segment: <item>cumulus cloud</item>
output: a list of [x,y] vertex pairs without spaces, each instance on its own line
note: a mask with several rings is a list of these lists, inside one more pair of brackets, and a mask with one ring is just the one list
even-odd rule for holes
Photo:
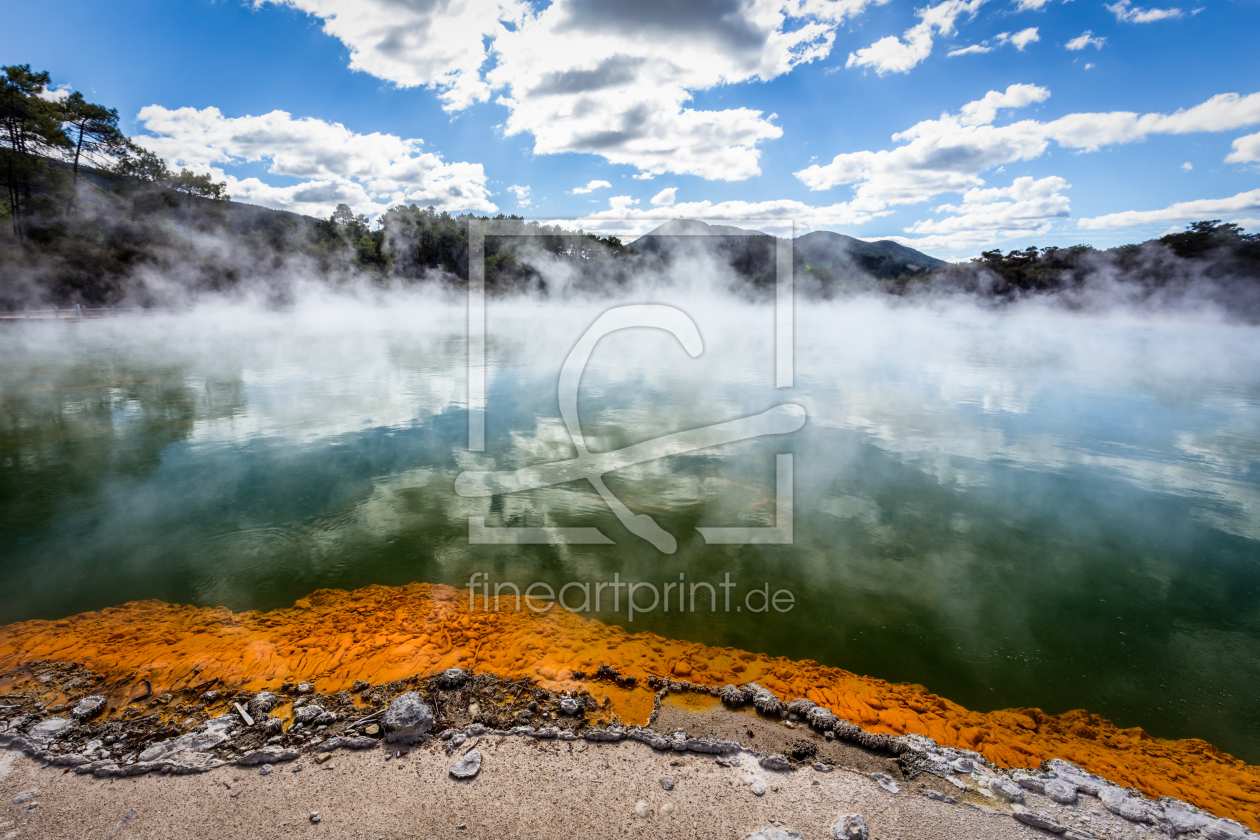
[[1040,41],[1037,27],[1032,27],[1015,33],[1004,32],[978,44],[952,50],[946,55],[953,57],[970,54],[982,54],[992,52],[996,45],[1012,44],[1019,51],[1023,52],[1029,43]]
[[72,87],[68,85],[63,85],[46,88],[36,95],[45,101],[54,102],[61,102],[68,98],[73,91]]
[[673,205],[676,199],[676,192],[677,188],[672,187],[663,189],[659,192],[651,199],[650,203],[655,206],[662,207]]
[[532,191],[530,186],[511,185],[507,188],[509,192],[513,194],[516,200],[517,205],[521,207],[529,206],[532,203],[531,196]]
[[1180,8],[1154,9],[1145,9],[1131,5],[1131,0],[1119,0],[1114,4],[1105,5],[1106,9],[1114,14],[1119,22],[1144,23],[1180,18],[1184,15]]
[[830,53],[838,25],[883,0],[709,0],[682,4],[665,0],[560,0],[536,6],[521,0],[444,0],[440,2],[400,2],[396,0],[257,0],[292,6],[323,19],[325,31],[348,46],[353,67],[402,86],[425,85],[439,90],[448,110],[460,110],[502,91],[495,101],[509,109],[506,134],[532,134],[535,154],[589,153],[654,174],[687,173],[711,179],[740,180],[760,173],[758,144],[782,135],[772,119],[753,109],[706,110],[689,107],[693,92],[741,82],[770,80]]
[[1233,141],[1230,154],[1225,158],[1225,162],[1236,163],[1260,163],[1260,132],[1238,138]]
[[[148,133],[133,139],[172,165],[210,174],[227,181],[230,195],[239,200],[316,216],[327,216],[338,203],[348,203],[355,211],[371,216],[401,202],[450,210],[494,211],[482,164],[445,162],[440,155],[422,151],[423,141],[379,133],[358,134],[339,124],[311,118],[296,118],[280,110],[257,116],[226,117],[215,107],[169,109],[154,104],[140,110],[137,119]],[[268,173],[300,181],[296,184],[275,187],[255,177],[240,179],[225,173],[221,166],[268,161]]]
[[1106,40],[1104,36],[1094,36],[1091,30],[1086,30],[1083,34],[1069,41],[1064,45],[1067,50],[1072,51],[1079,51],[1091,45],[1098,49],[1102,48]]
[[946,0],[937,5],[917,10],[916,15],[920,18],[920,22],[904,32],[901,37],[888,36],[849,55],[845,67],[871,67],[880,76],[895,72],[906,73],[930,56],[936,34],[946,36],[953,34],[957,20],[964,15],[973,17],[986,0]]
[[1047,233],[1054,221],[1070,215],[1070,200],[1061,193],[1071,187],[1062,177],[1054,176],[1038,179],[1026,176],[1016,178],[1008,188],[975,188],[964,192],[961,205],[945,204],[935,208],[936,214],[948,214],[941,218],[919,221],[906,229],[908,233],[920,234],[916,247],[939,248],[952,251],[991,242],[996,239]]
[[350,67],[404,87],[422,86],[437,89],[447,109],[457,110],[488,99],[490,91],[480,72],[488,59],[486,42],[504,31],[504,23],[518,27],[530,14],[530,6],[522,0],[444,0],[440,2],[399,2],[395,0],[255,0],[260,4],[267,2],[298,9],[322,20],[324,32],[344,43],[350,53]]
[[1112,229],[1159,223],[1184,222],[1206,219],[1228,217],[1260,211],[1260,188],[1222,199],[1203,199],[1177,203],[1163,209],[1144,211],[1128,211],[1077,220],[1079,227],[1087,229]]
[[993,124],[1001,110],[1019,108],[1048,99],[1050,91],[1036,85],[1012,85],[1003,92],[991,91],[982,99],[966,104],[955,114],[945,113],[939,119],[923,121],[891,138],[902,145],[886,150],[842,153],[826,164],[815,164],[794,174],[812,190],[825,190],[842,184],[854,184],[853,206],[873,212],[890,205],[919,203],[940,194],[983,186],[981,173],[993,167],[1042,157],[1052,141],[1067,149],[1094,151],[1102,147],[1139,141],[1151,135],[1222,131],[1260,123],[1260,92],[1244,97],[1234,93],[1217,95],[1199,105],[1170,114],[1119,112],[1070,114],[1049,122],[1027,119],[1000,126]]
[[611,187],[611,183],[605,180],[592,180],[582,187],[576,187],[568,191],[571,194],[588,194],[598,189]]
[[[887,212],[870,213],[842,203],[828,206],[812,206],[796,200],[775,200],[752,202],[738,200],[715,202],[709,200],[656,205],[657,194],[652,209],[640,209],[634,206],[639,202],[626,195],[610,198],[610,208],[580,220],[584,229],[623,232],[646,232],[668,218],[724,220],[780,220],[794,223],[798,232],[830,227],[862,224]],[[674,193],[674,188],[662,192]]]
[[1038,11],[1044,8],[1051,0],[1016,0],[1016,11]]
[[1193,164],[1190,162],[1185,162],[1179,167],[1185,171],[1193,171]]

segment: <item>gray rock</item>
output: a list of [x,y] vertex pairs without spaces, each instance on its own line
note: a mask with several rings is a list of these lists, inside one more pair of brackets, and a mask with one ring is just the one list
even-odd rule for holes
[[1099,798],[1106,809],[1116,815],[1133,822],[1155,822],[1155,816],[1153,809],[1147,803],[1132,796],[1121,788],[1111,786],[1102,789],[1099,793]]
[[1201,830],[1201,836],[1207,840],[1241,840],[1255,836],[1246,828],[1233,820],[1223,819],[1218,819]]
[[315,721],[324,713],[324,709],[317,704],[310,704],[297,709],[294,715],[295,722],[305,725],[314,725]]
[[669,779],[664,779],[661,783],[663,790],[668,791],[672,791],[675,786],[673,780]]
[[73,721],[69,718],[55,717],[36,723],[28,729],[27,733],[33,740],[46,742],[56,738],[63,730],[72,725]]
[[97,695],[92,695],[84,698],[77,703],[72,710],[72,714],[74,718],[80,721],[88,720],[98,715],[104,711],[107,705],[107,701],[105,697]]
[[811,709],[807,714],[807,721],[812,728],[826,732],[830,732],[833,728],[838,719],[836,715],[829,710],[819,706]]
[[832,825],[832,837],[836,840],[869,840],[869,829],[863,817],[857,814],[847,814],[839,817]]
[[300,695],[305,695],[313,693],[314,689],[313,685],[309,682],[302,681],[296,685],[296,693]]
[[814,763],[812,766],[815,771],[825,773],[832,772],[833,768],[829,765],[820,761]]
[[758,711],[767,715],[778,715],[784,708],[782,701],[769,690],[756,683],[749,682],[741,687],[746,702],[751,702]]
[[279,699],[277,695],[268,691],[263,691],[255,695],[246,705],[247,710],[257,721],[267,717],[269,713],[279,705]]
[[896,782],[889,775],[880,772],[870,774],[872,779],[882,788],[890,793],[896,794],[899,793],[900,789]]
[[568,715],[574,715],[579,713],[582,707],[576,698],[569,697],[565,697],[560,700],[559,706],[562,713]]
[[279,735],[283,730],[283,721],[281,718],[273,717],[267,717],[263,724],[264,729],[269,733]]
[[762,768],[774,771],[786,771],[791,769],[791,763],[786,757],[780,754],[771,754],[760,759],[759,763]]
[[766,791],[766,787],[763,781],[759,779],[754,779],[750,784],[751,791],[754,795],[759,797],[764,795]]
[[766,827],[752,834],[747,836],[746,840],[801,840],[801,835],[794,831],[774,826],[766,826]]
[[[685,750],[705,754],[720,754],[738,751],[741,747],[736,742],[719,739],[687,738],[682,744]],[[676,743],[673,749],[677,749]]]
[[467,682],[468,676],[466,672],[459,668],[453,668],[446,669],[439,678],[438,683],[440,687],[448,689],[454,689],[462,686]]
[[1042,764],[1042,769],[1057,777],[1068,781],[1075,785],[1079,791],[1094,796],[1099,796],[1101,790],[1110,786],[1110,783],[1076,765],[1061,759],[1051,759]]
[[927,798],[936,801],[942,802],[948,804],[954,804],[958,801],[954,797],[946,795],[931,789],[923,790],[923,795]]
[[261,764],[272,764],[296,760],[300,754],[295,750],[273,745],[250,751],[237,758],[235,764],[246,766],[253,766]]
[[748,701],[744,694],[740,689],[733,685],[728,684],[722,687],[719,693],[720,700],[726,705],[736,707],[740,706]]
[[1037,793],[1045,793],[1045,783],[1050,780],[1041,776],[1035,775],[1024,770],[1015,770],[1012,775],[1012,779],[1022,787]]
[[434,718],[431,710],[421,699],[417,692],[407,692],[394,699],[383,717],[383,726],[389,742],[413,743],[428,733],[433,726]]
[[1059,804],[1074,804],[1078,799],[1077,787],[1070,782],[1062,779],[1054,779],[1045,782],[1042,792],[1053,801]]
[[583,736],[587,741],[606,742],[618,741],[625,737],[624,731],[617,728],[602,729],[598,728],[591,728],[584,731]]
[[817,707],[817,704],[805,698],[797,698],[788,703],[786,708],[789,714],[796,716],[797,719],[806,720],[809,712],[813,709]]
[[1041,830],[1056,834],[1062,834],[1066,831],[1066,827],[1060,824],[1047,814],[1043,813],[1034,813],[1026,810],[1014,812],[1014,818],[1019,822]]
[[17,805],[24,804],[32,799],[40,792],[36,789],[31,789],[20,793],[12,799],[12,804]]
[[311,812],[309,816],[309,820],[311,824],[319,824],[321,821],[320,813],[316,812]]
[[1164,817],[1176,834],[1185,834],[1195,831],[1201,831],[1216,822],[1216,818],[1188,804],[1175,800],[1165,800],[1163,810]]
[[466,779],[475,777],[480,772],[482,761],[482,755],[479,750],[473,750],[463,756],[452,765],[449,769],[450,774],[456,778]]
[[259,775],[264,776],[269,775],[273,772],[274,768],[271,764],[263,764],[259,771]]
[[1021,786],[1008,778],[1002,777],[995,777],[989,781],[988,788],[996,795],[1007,802],[1020,803],[1024,801],[1024,793]]

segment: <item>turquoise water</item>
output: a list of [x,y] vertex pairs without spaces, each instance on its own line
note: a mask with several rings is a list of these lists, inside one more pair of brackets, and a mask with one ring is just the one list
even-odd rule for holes
[[[598,453],[795,402],[808,416],[802,430],[644,463],[607,475],[607,488],[635,514],[648,514],[679,543],[669,555],[629,532],[585,480],[488,499],[459,497],[454,480],[464,470],[509,469],[575,457],[556,402],[559,365],[600,308],[489,305],[486,451],[469,452],[462,308],[417,300],[385,310],[336,300],[279,314],[233,309],[84,323],[2,325],[0,345],[0,622],[56,617],[142,598],[256,610],[284,606],[317,588],[430,581],[463,587],[475,572],[517,586],[612,581],[734,583],[729,612],[699,589],[697,611],[610,609],[608,588],[596,617],[637,630],[820,662],[893,680],[916,682],[975,709],[1036,705],[1054,713],[1080,707],[1164,737],[1200,736],[1254,763],[1260,757],[1260,347],[1256,329],[1190,321],[1101,318],[1030,311],[930,310],[859,301],[797,308],[794,387],[775,389],[772,313],[754,306],[685,304],[705,340],[704,354],[694,360],[665,332],[638,330],[611,335],[598,345],[581,383],[579,408],[589,449]],[[707,545],[696,527],[773,525],[776,511],[776,454],[793,454],[793,543],[786,545]],[[612,545],[469,545],[470,516],[490,527],[596,527]],[[749,612],[748,590],[765,585],[793,593],[791,611]]]

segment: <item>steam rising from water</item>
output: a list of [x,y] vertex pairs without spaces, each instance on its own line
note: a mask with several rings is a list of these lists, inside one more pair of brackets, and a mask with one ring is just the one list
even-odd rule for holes
[[[560,363],[608,300],[490,300],[487,451],[467,452],[464,311],[459,298],[399,289],[386,296],[312,291],[283,311],[219,300],[186,312],[80,323],[1,325],[0,529],[1,621],[56,616],[145,597],[255,609],[286,604],[316,588],[425,580],[462,585],[474,570],[516,582],[608,579],[713,579],[722,573],[795,591],[798,609],[759,620],[709,613],[636,616],[634,628],[818,661],[892,679],[914,681],[976,708],[1037,704],[1055,712],[1079,706],[1166,736],[1200,736],[1253,761],[1260,757],[1260,719],[1251,700],[1260,689],[1257,549],[1260,544],[1260,344],[1256,330],[1201,316],[1080,315],[1027,304],[993,312],[960,301],[896,305],[882,298],[797,302],[796,387],[775,390],[771,308],[712,293],[714,278],[693,265],[704,290],[637,289],[629,299],[677,304],[697,321],[706,349],[693,360],[665,332],[618,332],[602,340],[582,381],[579,408],[590,450],[603,451],[795,402],[809,414],[801,433],[630,467],[608,481],[632,511],[649,513],[679,538],[679,552],[667,558],[621,528],[589,486],[577,483],[490,499],[459,498],[453,482],[461,470],[510,469],[576,455],[555,402]],[[767,525],[774,512],[774,453],[796,457],[796,544],[762,549],[704,546],[696,525]],[[484,515],[488,525],[596,525],[617,542],[611,547],[469,547],[467,517]]]

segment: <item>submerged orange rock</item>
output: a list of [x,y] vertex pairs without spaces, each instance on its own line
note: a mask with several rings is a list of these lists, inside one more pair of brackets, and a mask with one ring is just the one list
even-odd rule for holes
[[[264,613],[174,605],[153,601],[137,602],[56,621],[30,621],[0,627],[0,692],[12,686],[22,665],[42,659],[81,663],[105,677],[112,706],[122,707],[148,681],[154,694],[179,691],[217,679],[235,690],[274,687],[281,681],[309,680],[326,693],[348,688],[357,680],[382,683],[457,666],[509,677],[533,677],[549,688],[584,688],[609,699],[611,711],[628,723],[644,723],[651,712],[654,693],[643,685],[650,674],[712,685],[757,681],[786,700],[804,696],[875,733],[926,735],[945,745],[972,749],[1004,767],[1031,766],[1057,756],[1152,796],[1171,795],[1260,830],[1260,771],[1196,738],[1173,741],[1152,738],[1140,729],[1123,729],[1083,710],[1053,716],[1036,709],[1010,709],[986,713],[970,711],[919,686],[889,683],[835,668],[627,631],[554,608],[544,614],[527,610],[470,608],[469,592],[428,583],[399,587],[372,586],[352,592],[321,590],[287,608]],[[603,663],[640,680],[636,688],[574,681],[574,671],[594,672]]]

